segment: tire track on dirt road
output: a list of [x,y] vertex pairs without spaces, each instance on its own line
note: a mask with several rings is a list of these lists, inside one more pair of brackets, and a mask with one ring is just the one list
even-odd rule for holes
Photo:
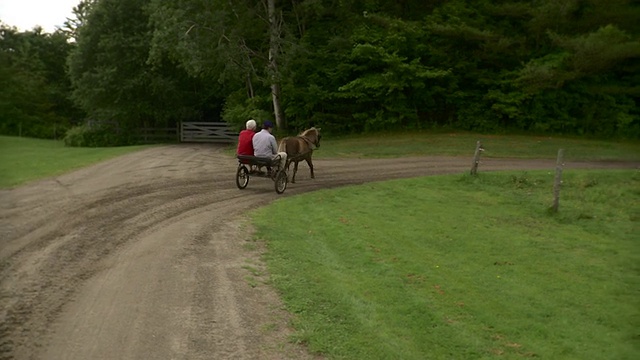
[[[61,176],[0,192],[0,233],[1,237],[0,256],[0,359],[128,359],[151,358],[200,359],[297,359],[312,358],[304,348],[287,343],[288,323],[276,293],[265,284],[269,277],[259,258],[260,252],[246,249],[259,245],[251,241],[251,228],[242,214],[279,198],[325,188],[406,177],[465,172],[470,168],[470,159],[441,157],[390,159],[315,160],[316,180],[310,180],[307,166],[300,165],[296,184],[291,184],[284,195],[277,195],[270,179],[252,178],[247,189],[239,191],[234,182],[236,163],[221,147],[202,145],[176,145],[153,148],[127,155]],[[479,170],[553,169],[555,161],[485,159]],[[566,165],[573,168],[638,168],[638,164],[575,163]]]

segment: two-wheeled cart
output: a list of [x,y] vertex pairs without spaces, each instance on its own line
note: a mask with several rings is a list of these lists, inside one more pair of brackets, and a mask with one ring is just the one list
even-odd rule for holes
[[242,189],[246,188],[251,177],[257,177],[268,178],[274,181],[275,190],[278,194],[282,194],[286,189],[288,182],[288,176],[285,168],[281,168],[280,162],[281,158],[277,155],[274,159],[244,155],[237,155],[238,161],[238,166],[236,174],[236,183],[238,188]]

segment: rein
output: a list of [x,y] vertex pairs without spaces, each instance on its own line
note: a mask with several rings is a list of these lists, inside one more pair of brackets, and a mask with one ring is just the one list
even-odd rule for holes
[[309,150],[295,155],[294,156],[290,156],[288,160],[295,160],[304,158],[307,154],[312,153],[315,147],[315,145],[308,137],[300,135],[296,136],[296,137],[301,139],[306,142],[309,146]]
[[308,137],[304,136],[298,136],[301,138],[308,144],[311,149],[310,151],[312,151],[316,146]]
[[[302,135],[298,135],[298,137],[302,138],[309,146],[312,152],[316,147],[317,147],[315,143],[311,141],[312,140],[306,135],[300,134]],[[317,131],[313,131],[315,132],[316,139],[318,136],[318,135]],[[305,134],[310,131],[308,130],[303,133]]]

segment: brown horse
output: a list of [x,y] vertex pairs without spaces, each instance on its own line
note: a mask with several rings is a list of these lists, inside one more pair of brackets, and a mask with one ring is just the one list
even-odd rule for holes
[[281,140],[279,145],[278,152],[287,152],[287,159],[286,168],[288,169],[292,161],[295,164],[291,182],[295,184],[295,177],[298,167],[298,162],[305,160],[307,163],[310,169],[311,178],[315,178],[313,169],[312,156],[313,150],[320,147],[320,141],[321,137],[319,128],[312,127],[312,128],[306,130],[297,136],[291,137],[286,137]]

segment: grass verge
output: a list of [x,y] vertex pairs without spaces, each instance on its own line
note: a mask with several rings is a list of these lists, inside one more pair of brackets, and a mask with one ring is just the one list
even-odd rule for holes
[[266,258],[272,280],[294,317],[295,341],[307,344],[310,350],[337,359],[471,359],[490,358],[635,359],[640,350],[637,330],[640,326],[640,253],[638,245],[640,214],[640,172],[630,170],[613,171],[574,171],[565,173],[559,214],[550,214],[553,174],[542,172],[485,173],[475,177],[457,175],[399,180],[316,192],[283,199],[252,213],[258,236],[268,247]]
[[565,148],[565,160],[590,160],[594,161],[605,160],[634,161],[640,160],[640,143],[634,142],[594,140],[575,138],[545,137],[541,136],[497,135],[487,135],[467,133],[439,133],[419,132],[417,133],[391,133],[344,137],[337,138],[323,137],[321,146],[313,155],[318,158],[348,157],[355,158],[447,155],[454,156],[467,156],[472,158],[477,141],[481,141],[485,149],[482,157],[505,158],[530,158],[545,159],[556,158],[558,149]]
[[65,147],[62,141],[47,140],[27,138],[0,136],[0,188],[7,188],[46,177],[58,175],[68,171],[74,169],[145,148],[150,146],[136,146],[105,148],[79,148]]

